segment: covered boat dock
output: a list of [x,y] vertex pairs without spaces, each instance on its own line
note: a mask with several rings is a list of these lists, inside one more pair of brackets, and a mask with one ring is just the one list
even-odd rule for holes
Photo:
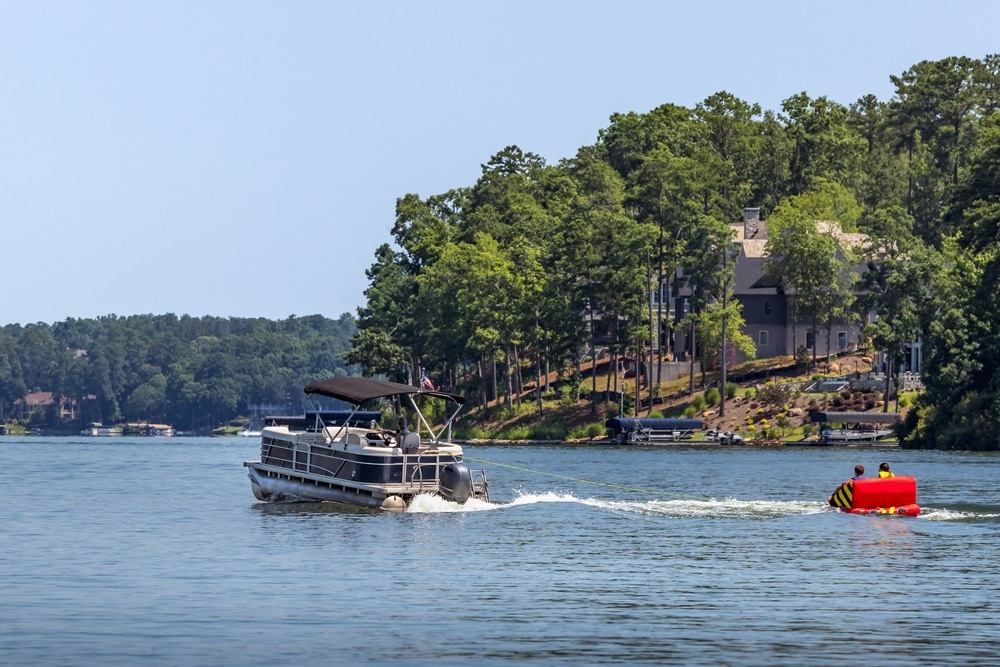
[[821,434],[822,440],[828,442],[872,442],[892,434],[895,426],[900,420],[900,413],[811,411],[810,416],[812,423],[841,424],[843,428],[832,428],[824,429]]
[[704,423],[701,419],[685,418],[611,418],[606,421],[605,426],[611,430],[618,444],[638,443],[676,442],[692,438],[695,430],[704,429]]

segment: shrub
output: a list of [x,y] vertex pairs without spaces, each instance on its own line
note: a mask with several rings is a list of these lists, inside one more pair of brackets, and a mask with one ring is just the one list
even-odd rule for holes
[[735,397],[737,392],[738,387],[737,384],[731,382],[727,382],[725,387],[726,391],[726,398],[731,399]]
[[661,418],[663,417],[663,413],[661,411],[657,410],[651,410],[648,416],[650,418]]
[[697,409],[692,405],[688,405],[683,412],[683,416],[687,418],[693,417],[697,413]]
[[775,384],[763,386],[758,393],[758,398],[766,405],[776,406],[781,406],[789,402],[791,398],[791,391],[788,387]]
[[528,433],[526,439],[539,440],[556,440],[560,441],[564,440],[569,436],[564,425],[547,422],[534,426]]
[[691,405],[695,410],[697,412],[703,411],[706,405],[706,398],[702,395],[695,395],[692,400]]
[[515,440],[527,440],[531,434],[531,431],[529,427],[525,425],[513,425],[502,430],[498,435],[498,439]]
[[715,406],[719,404],[720,400],[720,393],[718,388],[713,386],[708,388],[705,392],[705,401],[708,406]]
[[461,438],[470,439],[486,439],[490,435],[484,430],[475,426],[464,428],[456,428],[456,436]]

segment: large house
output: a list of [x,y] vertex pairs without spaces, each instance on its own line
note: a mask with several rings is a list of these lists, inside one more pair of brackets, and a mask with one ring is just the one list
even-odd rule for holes
[[75,400],[64,397],[55,397],[53,392],[38,392],[27,393],[23,398],[16,400],[14,406],[16,419],[27,422],[36,411],[44,411],[58,402],[58,415],[60,420],[73,420],[79,417],[78,407]]
[[[824,357],[854,351],[861,345],[863,326],[871,321],[872,315],[861,321],[834,321],[828,337],[826,327],[821,324],[819,332],[812,332],[812,322],[801,318],[793,324],[790,301],[795,296],[786,292],[778,280],[769,278],[765,271],[765,259],[767,255],[767,223],[760,219],[759,208],[746,208],[742,221],[730,225],[735,248],[734,297],[742,304],[743,330],[755,343],[757,358],[795,355],[794,347],[805,348],[809,356]],[[654,289],[650,295],[650,306],[654,322],[653,336],[665,358],[680,361],[690,360],[691,341],[690,329],[679,326],[690,308],[690,289],[681,282],[681,287],[663,285],[663,293]],[[838,223],[829,221],[816,221],[817,230],[834,238],[842,258],[857,252],[867,240],[866,234],[844,232]],[[909,344],[906,361],[901,370],[919,372],[922,359],[920,342]],[[596,338],[599,345],[613,342],[613,332],[605,331]],[[730,362],[744,361],[744,356],[738,352],[729,358]],[[656,314],[662,305],[663,319],[657,327]],[[858,274],[865,269],[859,265],[853,268]],[[876,366],[885,366],[880,355]],[[683,278],[683,270],[678,270],[677,278]],[[673,292],[668,299],[667,288]]]
[[[734,297],[741,303],[744,322],[743,332],[752,338],[756,346],[758,358],[794,355],[793,345],[804,347],[811,355],[815,349],[816,356],[842,353],[856,349],[860,342],[863,323],[835,322],[828,338],[825,329],[814,334],[811,323],[802,320],[792,323],[790,301],[794,296],[785,292],[778,280],[770,279],[765,273],[765,263],[767,243],[767,224],[760,219],[759,208],[746,208],[742,222],[730,225],[736,250],[734,272]],[[863,234],[843,232],[836,222],[817,221],[817,230],[832,236],[837,242],[839,252],[845,253],[860,246],[868,238]],[[674,322],[680,322],[689,306],[690,291],[682,287],[674,297]],[[675,357],[684,357],[690,349],[690,335],[688,331],[675,329]],[[730,361],[744,360],[741,354]]]
[[[811,354],[815,351],[817,356],[843,353],[857,348],[860,342],[863,322],[834,322],[830,335],[824,330],[813,332],[811,322],[802,321],[792,322],[790,299],[795,297],[783,291],[779,281],[767,278],[765,271],[765,263],[767,240],[767,224],[759,219],[759,209],[745,209],[743,223],[731,225],[735,244],[739,251],[734,269],[734,296],[743,305],[744,332],[755,341],[758,358],[763,358],[794,354],[793,344],[805,348]],[[834,238],[841,255],[861,247],[867,238],[864,234],[843,232],[837,222],[817,221],[817,230]]]

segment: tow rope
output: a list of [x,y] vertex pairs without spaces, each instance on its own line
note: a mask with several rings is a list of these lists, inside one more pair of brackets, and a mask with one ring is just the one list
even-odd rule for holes
[[660,490],[652,490],[589,480],[551,473],[518,466],[464,456],[464,460],[488,465],[501,467],[544,476],[591,485],[649,494],[668,496],[681,499],[708,501],[715,499],[710,497],[671,493]]

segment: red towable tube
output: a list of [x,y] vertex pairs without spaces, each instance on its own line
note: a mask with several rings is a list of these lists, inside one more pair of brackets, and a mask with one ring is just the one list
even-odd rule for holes
[[830,497],[829,503],[845,512],[860,514],[882,514],[902,516],[917,516],[920,512],[920,508],[916,503],[916,493],[917,487],[915,478],[907,476],[897,476],[889,478],[868,478],[847,481],[841,484]]

